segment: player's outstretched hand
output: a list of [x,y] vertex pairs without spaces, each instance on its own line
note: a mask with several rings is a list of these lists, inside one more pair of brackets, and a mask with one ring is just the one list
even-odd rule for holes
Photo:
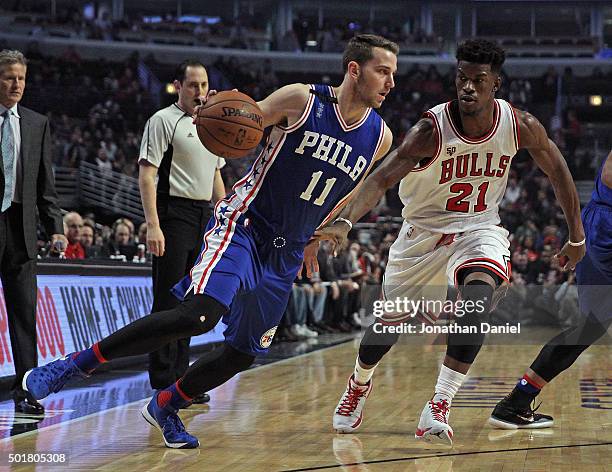
[[317,256],[320,244],[319,240],[312,239],[306,246],[304,250],[304,255],[302,265],[299,272],[298,276],[301,280],[303,268],[306,267],[306,278],[311,279],[314,273],[319,273],[319,268]]
[[567,257],[567,261],[562,269],[565,271],[570,270],[574,270],[577,264],[584,256],[586,252],[586,245],[584,244],[580,246],[573,246],[568,243],[567,242],[555,256],[556,258]]
[[337,222],[314,232],[313,240],[314,239],[319,241],[326,240],[330,241],[332,253],[336,256],[338,250],[342,248],[346,245],[348,238],[348,234],[350,230],[349,226],[342,222]]
[[147,238],[146,236],[147,249],[153,254],[158,257],[163,256],[165,251],[165,239],[161,229],[158,224],[157,226],[147,226]]

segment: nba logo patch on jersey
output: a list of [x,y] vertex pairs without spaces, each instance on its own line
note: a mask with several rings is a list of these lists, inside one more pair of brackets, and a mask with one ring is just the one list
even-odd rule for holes
[[415,228],[414,225],[408,225],[406,233],[406,239],[409,239],[412,235]]
[[279,326],[275,326],[267,331],[263,334],[260,340],[260,346],[265,349],[266,348],[270,347],[271,344],[276,331],[278,327]]

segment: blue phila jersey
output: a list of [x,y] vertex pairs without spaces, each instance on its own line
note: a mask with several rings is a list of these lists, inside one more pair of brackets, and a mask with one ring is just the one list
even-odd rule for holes
[[605,205],[612,208],[612,189],[603,183],[602,179],[602,175],[603,169],[607,161],[605,158],[603,163],[599,170],[596,180],[594,189],[592,193],[591,200],[593,202],[601,205]]
[[309,99],[301,117],[290,127],[274,126],[271,132],[266,146],[247,175],[234,185],[233,189],[240,202],[237,208],[258,226],[271,234],[278,234],[295,243],[305,243],[320,225],[327,222],[334,210],[345,201],[371,168],[384,137],[384,121],[369,107],[360,120],[349,126],[342,117],[333,89],[325,85],[310,85]]

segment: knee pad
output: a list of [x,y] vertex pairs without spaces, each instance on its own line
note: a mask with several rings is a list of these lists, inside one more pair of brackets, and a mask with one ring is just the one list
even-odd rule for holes
[[[488,283],[481,280],[472,280],[460,288],[461,298],[463,302],[463,308],[467,315],[472,314],[481,315],[485,315],[489,313],[491,309],[492,301],[494,290]],[[465,317],[457,317],[457,321],[459,322],[460,318],[466,318]]]
[[395,333],[390,333],[386,331],[377,332],[374,328],[375,324],[383,328],[386,324],[379,320],[376,320],[366,331],[360,344],[359,353],[359,357],[361,361],[368,365],[376,365],[399,339],[399,334]]
[[[468,364],[472,364],[477,356],[482,346],[482,339],[479,344],[451,344],[450,341],[447,347],[446,355],[460,362]],[[450,340],[452,335],[449,335],[449,342]],[[460,341],[463,342],[468,342],[466,341]]]
[[474,280],[469,282],[461,288],[461,294],[463,302],[463,312],[462,316],[456,316],[456,324],[465,328],[475,327],[474,332],[464,333],[453,333],[449,334],[447,344],[447,355],[458,361],[469,364],[473,363],[484,341],[485,336],[480,329],[480,323],[488,320],[488,315],[491,307],[491,303],[494,290],[488,283],[480,280]]
[[198,294],[184,301],[180,306],[180,313],[178,322],[190,332],[192,337],[203,334],[213,329],[228,310],[226,307],[213,298],[207,295]]

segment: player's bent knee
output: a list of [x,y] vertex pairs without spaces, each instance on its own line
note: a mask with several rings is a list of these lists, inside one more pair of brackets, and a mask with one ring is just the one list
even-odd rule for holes
[[[474,314],[488,314],[491,309],[494,289],[490,282],[488,281],[477,279],[473,279],[466,282],[466,284],[462,286],[460,290],[463,303],[462,309],[467,315]],[[458,320],[464,317],[457,317]]]
[[213,298],[207,295],[196,295],[184,301],[181,305],[181,312],[179,321],[180,325],[185,326],[192,336],[203,334],[211,330],[215,327],[226,312],[228,311],[226,307]]

